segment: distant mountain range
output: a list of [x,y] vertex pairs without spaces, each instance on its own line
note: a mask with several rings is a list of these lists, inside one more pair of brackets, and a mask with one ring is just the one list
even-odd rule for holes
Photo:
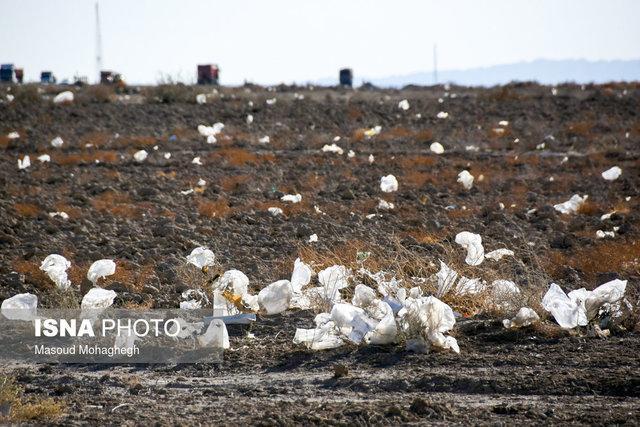
[[[640,81],[640,60],[589,61],[585,60],[537,60],[529,62],[524,62],[463,70],[438,70],[438,84],[447,82],[469,86],[490,86],[508,83],[514,81],[536,81],[542,84],[557,84],[566,82],[585,83],[602,83],[614,81]],[[358,77],[358,70],[354,70],[354,84],[359,85],[366,81],[381,87],[400,87],[411,84],[420,85],[434,85],[434,78],[433,71],[378,78]],[[315,83],[325,85],[335,85],[337,80],[337,76],[333,79],[323,79]]]

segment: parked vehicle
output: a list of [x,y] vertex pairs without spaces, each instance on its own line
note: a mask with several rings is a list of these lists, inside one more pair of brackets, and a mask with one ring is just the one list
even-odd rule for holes
[[24,74],[23,69],[17,68],[12,64],[2,64],[0,67],[0,82],[5,83],[22,83]]
[[54,75],[51,71],[42,71],[40,77],[40,82],[43,84],[54,84],[56,83],[56,79]]
[[197,83],[202,85],[209,84],[218,85],[219,79],[219,67],[215,64],[206,64],[202,65],[197,65]]
[[353,78],[353,74],[352,69],[348,68],[345,68],[340,70],[339,75],[339,81],[341,86],[352,87]]

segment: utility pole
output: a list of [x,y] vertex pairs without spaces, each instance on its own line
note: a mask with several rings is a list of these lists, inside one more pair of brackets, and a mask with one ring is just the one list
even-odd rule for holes
[[97,2],[95,3],[96,25],[96,66],[97,70],[96,70],[98,77],[98,83],[100,83],[100,73],[102,69],[102,41],[100,24],[99,7],[99,3]]
[[433,71],[434,81],[434,85],[438,85],[437,63],[437,46],[435,43],[433,46]]

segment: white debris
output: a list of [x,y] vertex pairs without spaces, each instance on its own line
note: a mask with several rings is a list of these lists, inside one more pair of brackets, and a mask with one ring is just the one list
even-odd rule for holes
[[206,103],[207,99],[205,94],[197,94],[196,96],[196,100],[197,104],[201,105]]
[[134,157],[135,161],[139,162],[143,162],[148,156],[148,154],[146,150],[140,150],[135,153],[133,157]]
[[334,323],[328,313],[322,313],[317,315],[315,319],[316,327],[315,329],[297,329],[293,340],[294,344],[305,344],[308,349],[315,350],[321,350],[337,348],[343,345],[344,343],[343,339],[339,336]]
[[443,154],[444,152],[444,148],[441,143],[437,142],[433,142],[430,146],[430,151],[431,151],[436,154]]
[[484,291],[485,289],[485,284],[481,279],[477,278],[472,278],[472,279],[462,276],[456,285],[456,295],[474,295]]
[[522,307],[518,312],[515,317],[510,320],[505,318],[503,321],[503,326],[506,328],[517,328],[526,327],[531,325],[539,321],[540,319],[537,313],[533,309],[526,307]]
[[263,136],[263,137],[259,139],[259,143],[264,144],[270,143],[270,137],[268,136]]
[[11,103],[15,98],[14,95],[10,94],[7,94],[6,97],[7,102]]
[[440,271],[436,274],[438,285],[436,296],[441,297],[445,295],[451,288],[454,284],[458,276],[458,273],[452,269],[446,264],[440,260]]
[[201,269],[214,265],[215,261],[215,256],[213,252],[209,249],[205,247],[198,247],[193,249],[191,253],[186,258],[187,262]]
[[505,120],[503,120],[498,123],[500,125],[498,126],[502,126],[505,127],[509,125],[509,122]]
[[368,156],[368,160],[369,164],[373,164],[375,160],[375,158],[373,154],[371,154]]
[[90,267],[87,273],[87,279],[95,285],[100,278],[103,278],[114,274],[116,269],[116,265],[114,261],[109,259],[100,259],[102,260],[95,261]]
[[611,238],[615,237],[615,232],[613,231],[609,231],[597,230],[596,233],[596,238],[600,239],[608,237],[612,237]]
[[467,170],[464,170],[458,174],[458,177],[457,182],[461,183],[466,190],[470,190],[473,186],[474,178]]
[[73,92],[69,91],[63,91],[55,96],[53,99],[53,103],[55,104],[71,102],[74,100],[74,96]]
[[315,292],[319,292],[320,296],[327,302],[334,303],[341,300],[341,296],[339,290],[349,286],[348,280],[351,276],[351,271],[345,267],[340,265],[334,265],[323,270],[318,273],[318,280],[321,286],[320,289],[316,289]]
[[268,210],[269,213],[274,216],[282,215],[283,214],[283,210],[281,208],[275,207],[269,207]]
[[18,159],[18,166],[19,170],[22,170],[27,168],[30,167],[31,163],[30,158],[28,155],[26,155],[22,158],[24,159]]
[[66,270],[72,265],[64,256],[56,254],[51,254],[44,259],[40,267],[40,270],[44,271],[48,276],[56,285],[59,289],[66,290],[71,286],[71,282],[67,276]]
[[57,136],[50,142],[51,146],[52,146],[55,148],[60,148],[64,143],[64,142],[61,137]]
[[408,298],[403,309],[398,314],[402,321],[404,329],[410,332],[416,330],[434,346],[446,349],[450,349],[457,353],[461,352],[455,338],[443,335],[455,326],[455,318],[452,308],[434,296],[429,296],[416,299]]
[[166,159],[167,160],[171,158],[171,153],[167,152],[165,152],[163,156],[165,160]]
[[399,108],[405,111],[409,110],[410,106],[408,100],[404,99],[399,102],[398,107]]
[[258,303],[261,309],[265,314],[269,315],[281,313],[288,309],[289,307],[292,296],[292,291],[290,282],[287,280],[279,280],[267,286],[260,291],[258,295]]
[[194,189],[190,188],[191,189],[185,190],[180,191],[180,194],[185,195],[189,195],[193,193],[194,193]]
[[390,174],[381,178],[380,185],[381,192],[382,191],[387,193],[391,192],[394,192],[398,190],[398,182],[395,176]]
[[203,179],[199,179],[199,181],[197,183],[198,186],[201,187],[205,186],[206,185],[206,181]]
[[479,147],[475,145],[469,145],[465,146],[465,148],[466,151],[477,152],[479,151]]
[[191,163],[197,165],[202,165],[202,163],[199,156],[195,157],[194,157]]
[[580,196],[575,194],[567,201],[560,204],[554,205],[554,209],[564,214],[571,214],[577,212],[578,210],[587,199],[589,195]]
[[342,155],[344,151],[343,150],[343,149],[333,142],[330,146],[326,144],[322,147],[322,152],[327,152],[336,153],[340,155]]
[[11,140],[20,138],[19,132],[13,131],[7,134],[7,138]]
[[267,99],[266,102],[267,105],[275,105],[277,101],[277,100],[274,96],[274,98]]
[[622,170],[619,166],[615,166],[605,171],[601,174],[604,179],[610,181],[616,180],[621,174]]
[[310,235],[309,240],[308,238],[308,243],[313,243],[318,241],[318,235],[314,233],[315,234]]
[[217,138],[213,135],[208,135],[206,141],[209,144],[213,144],[217,143]]
[[364,135],[368,138],[370,138],[379,134],[380,134],[382,127],[378,125],[372,128],[365,130]]
[[514,252],[511,250],[505,248],[501,248],[487,253],[485,254],[485,258],[495,260],[493,261],[497,261],[499,260],[505,256],[513,256]]
[[82,300],[81,305],[82,310],[98,310],[107,308],[112,305],[114,300],[117,295],[115,291],[111,290],[107,290],[99,287],[94,287],[87,292],[84,296]]
[[69,219],[69,215],[65,212],[61,211],[56,211],[58,212],[50,212],[48,213],[49,217],[53,218],[58,217],[62,218],[63,220],[67,220]]
[[386,200],[380,199],[379,198],[378,209],[389,210],[391,210],[395,207],[393,203],[385,201]]
[[37,314],[37,303],[38,301],[37,296],[29,293],[21,293],[4,300],[1,305],[0,310],[1,314],[7,319],[12,320],[31,321],[35,319]]
[[291,195],[292,194],[288,194],[281,197],[281,201],[286,202],[297,203],[301,202],[302,198],[303,197],[299,194]]
[[47,154],[43,154],[37,157],[37,158],[41,163],[50,162],[51,160],[50,156]]
[[470,265],[475,266],[480,265],[484,260],[484,249],[482,243],[482,237],[478,234],[465,231],[456,234],[455,242],[467,250],[465,262]]
[[493,294],[494,298],[498,299],[515,295],[520,294],[520,290],[518,286],[514,282],[507,280],[494,280],[491,284]]
[[220,349],[226,349],[230,348],[230,345],[228,333],[225,323],[220,319],[213,319],[207,328],[206,332],[202,335],[198,337],[198,341],[201,347],[208,347]]
[[249,114],[246,117],[246,123],[249,125],[253,123],[254,119],[253,115]]
[[336,136],[333,138],[333,142],[337,142],[340,141],[341,137],[342,136]]
[[350,158],[356,157],[355,156],[355,152],[353,150],[349,150],[348,154],[347,152],[347,157]]
[[437,114],[437,118],[442,119],[444,119],[448,118],[449,114],[446,112],[445,112],[442,111]]
[[563,290],[556,284],[552,283],[549,289],[543,298],[542,305],[545,310],[551,313],[555,320],[561,327],[569,329],[579,326],[584,326],[588,324],[584,302],[587,292],[584,288],[570,292],[569,296],[565,294]]

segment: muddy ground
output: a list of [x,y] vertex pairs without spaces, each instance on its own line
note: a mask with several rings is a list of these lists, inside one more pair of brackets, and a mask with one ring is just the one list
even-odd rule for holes
[[[407,88],[402,91],[281,88],[271,91],[253,87],[221,90],[201,106],[193,102],[200,89],[153,89],[116,98],[90,88],[79,89],[74,104],[55,105],[27,90],[17,91],[15,102],[0,104],[0,300],[21,292],[37,293],[41,307],[75,306],[89,287],[84,275],[93,260],[113,257],[119,269],[101,285],[118,291],[118,307],[177,307],[183,290],[204,285],[202,275],[185,265],[184,258],[195,246],[206,245],[216,253],[219,271],[235,268],[247,273],[255,291],[272,281],[288,277],[297,255],[313,265],[316,272],[330,262],[390,271],[407,280],[436,273],[438,258],[474,277],[511,279],[524,290],[521,303],[536,307],[551,280],[567,289],[592,288],[616,277],[628,280],[627,297],[636,306],[640,283],[640,89],[637,85],[559,86],[554,96],[550,87],[524,84],[492,89],[442,88]],[[58,423],[267,424],[529,423],[638,424],[640,408],[639,338],[636,311],[606,339],[588,337],[587,331],[562,332],[549,318],[541,326],[517,332],[502,329],[499,320],[517,310],[518,306],[481,314],[485,304],[449,301],[462,315],[454,331],[462,354],[436,352],[418,355],[404,351],[404,346],[344,348],[314,354],[291,343],[295,328],[312,326],[313,313],[297,312],[261,319],[252,327],[253,339],[233,328],[231,347],[221,365],[165,366],[4,366],[1,371],[16,378],[27,396],[53,396],[67,405]],[[486,250],[509,247],[517,254],[496,264],[488,261],[477,267],[463,266],[464,253],[450,242],[463,229],[481,234]],[[61,296],[37,267],[50,252],[64,254],[73,264],[70,275],[75,291]],[[589,194],[588,202],[575,215],[562,215],[551,207],[575,194]],[[226,125],[216,144],[207,144],[195,127],[216,122]],[[396,193],[380,192],[380,176],[395,174],[400,186]],[[464,168],[475,176],[474,187],[467,192],[455,179]],[[617,164],[624,173],[614,182],[604,181],[600,173]],[[300,193],[304,199],[298,205],[280,202],[281,195]],[[320,151],[336,137],[344,155]],[[143,163],[136,163],[131,155],[144,148],[150,155]],[[16,159],[31,156],[32,166],[19,172]],[[615,238],[596,239],[596,231],[615,229]],[[381,125],[381,134],[368,139],[363,130]],[[378,209],[379,198],[395,204],[393,211]],[[439,156],[428,149],[437,140],[446,148]],[[66,143],[56,150],[48,142],[59,135]],[[407,98],[411,106],[408,111],[399,110],[398,101]],[[344,365],[347,375],[333,378],[337,365]],[[266,209],[280,206],[285,214],[274,217]],[[35,159],[44,152],[52,157],[48,164]],[[361,264],[358,254],[367,251],[373,255]],[[66,211],[67,221],[47,214]],[[440,110],[450,113],[446,120],[435,117]],[[17,140],[4,136],[15,130],[21,135]],[[314,232],[319,242],[307,243]],[[197,155],[203,165],[191,164]],[[269,144],[258,142],[268,134]]]

